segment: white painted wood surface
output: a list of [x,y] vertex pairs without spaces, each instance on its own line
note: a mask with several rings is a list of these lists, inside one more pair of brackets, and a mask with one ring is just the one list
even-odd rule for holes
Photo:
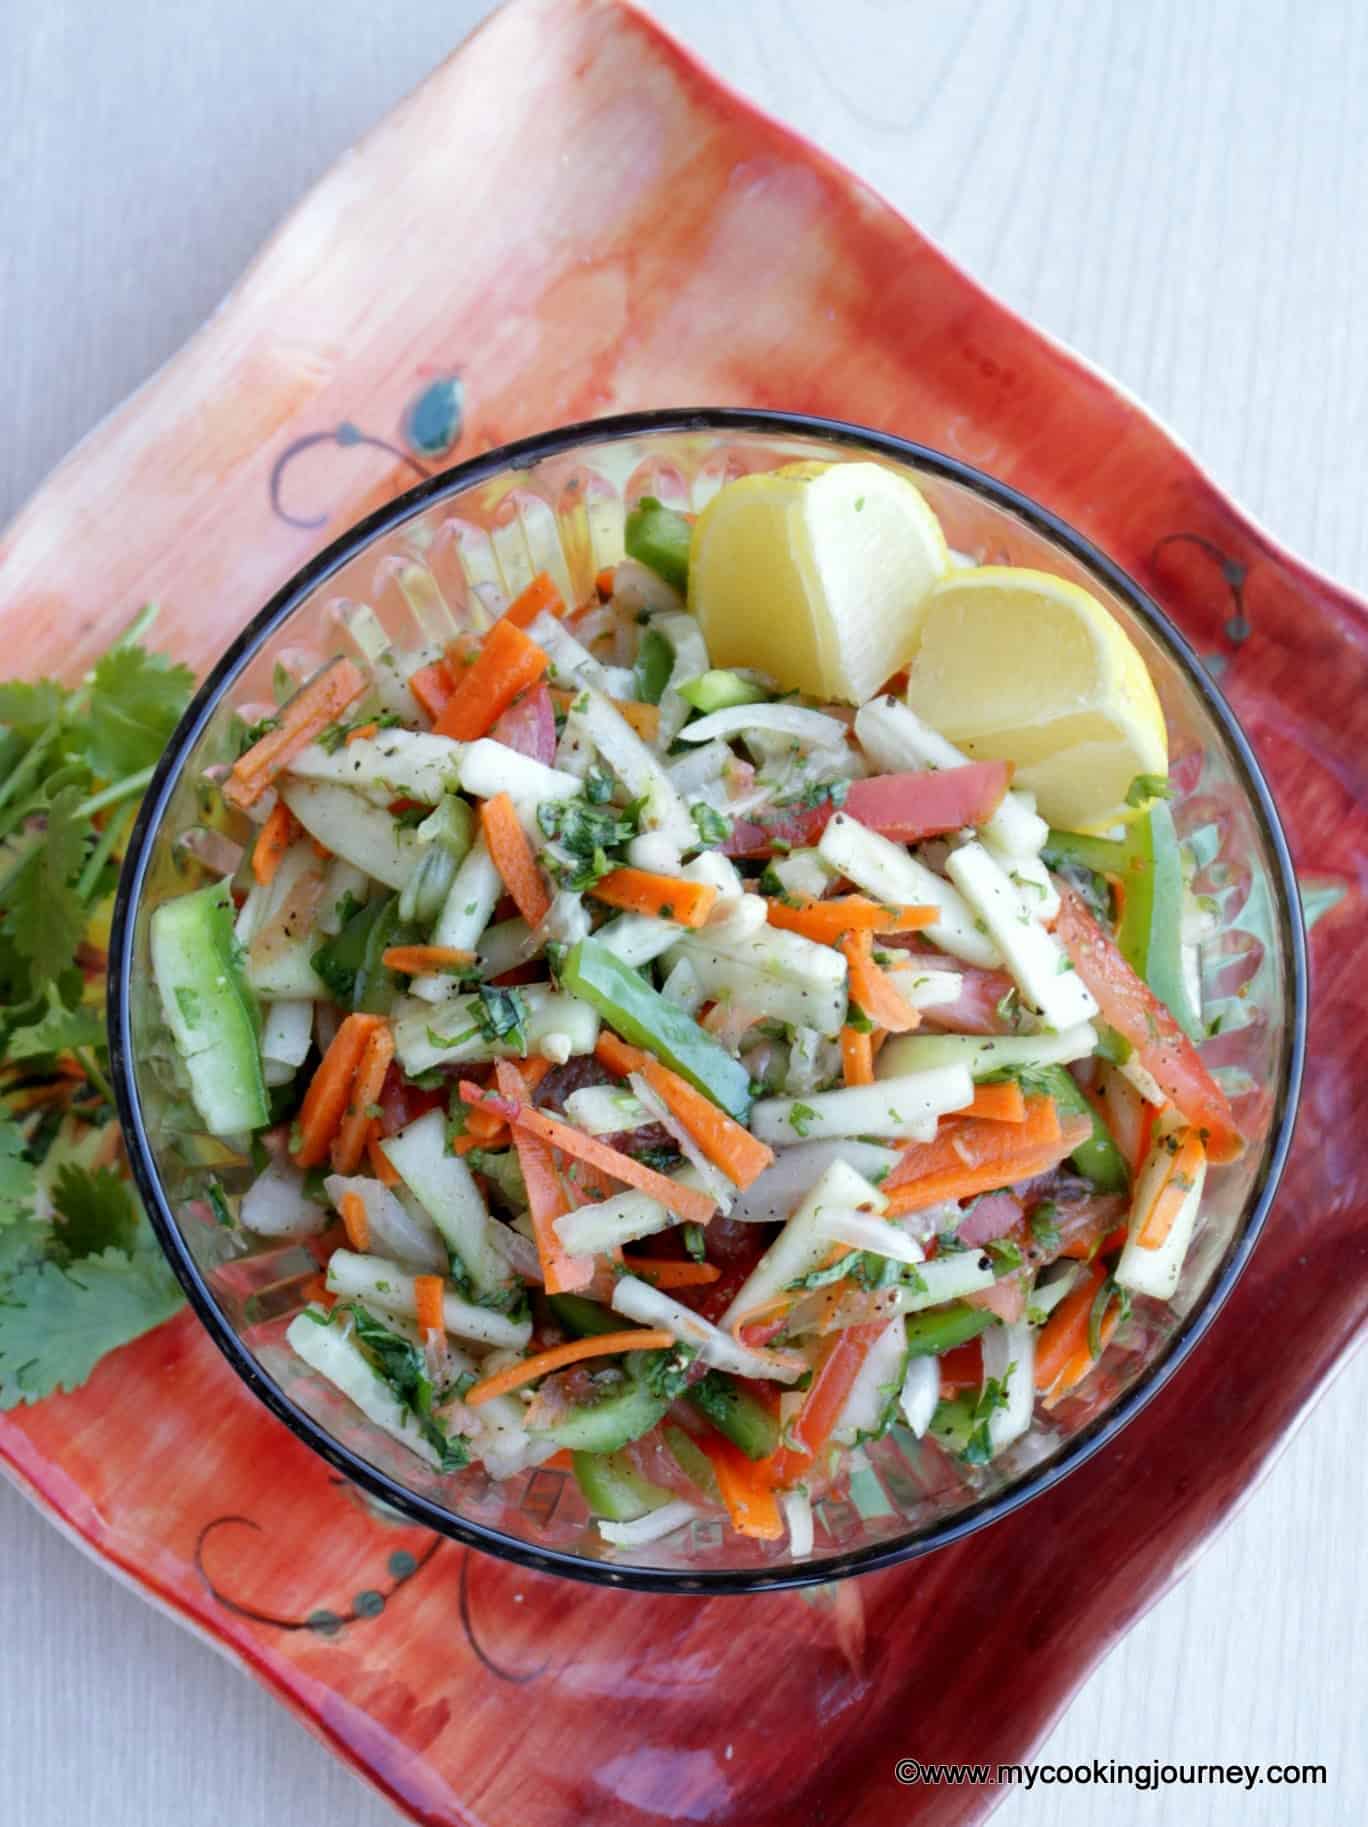
[[[651,9],[742,89],[851,164],[1010,304],[1112,372],[1167,420],[1223,483],[1293,549],[1360,590],[1368,590],[1368,11],[1356,0],[940,0],[653,0]],[[373,0],[117,0],[6,0],[0,7],[0,138],[6,169],[0,236],[0,341],[4,370],[0,521],[67,448],[195,329],[297,194],[488,10],[481,0],[376,7]],[[1102,1666],[1041,1750],[1041,1761],[1315,1761],[1329,1766],[1326,1789],[1042,1790],[1004,1800],[1002,1827],[1057,1827],[1103,1819],[1135,1827],[1320,1827],[1368,1819],[1368,1765],[1359,1713],[1368,1684],[1368,1598],[1359,1533],[1368,1487],[1361,1441],[1368,1361],[1350,1365],[1233,1527]],[[0,1805],[25,1827],[66,1827],[98,1816],[105,1826],[372,1827],[394,1818],[258,1689],[86,1562],[6,1488],[0,1492]]]

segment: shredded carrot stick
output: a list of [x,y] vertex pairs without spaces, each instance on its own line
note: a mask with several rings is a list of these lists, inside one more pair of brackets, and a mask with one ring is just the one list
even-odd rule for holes
[[717,1265],[700,1261],[686,1261],[630,1256],[623,1252],[621,1263],[634,1275],[656,1287],[664,1289],[707,1285],[720,1279],[721,1271]]
[[646,1051],[629,1045],[606,1029],[602,1029],[595,1050],[597,1059],[609,1069],[625,1077],[639,1072],[712,1163],[721,1169],[741,1190],[749,1187],[774,1160],[773,1151],[671,1069],[666,1067]]
[[873,1342],[884,1331],[886,1320],[848,1327],[836,1332],[827,1346],[805,1394],[802,1407],[788,1428],[790,1444],[781,1446],[769,1462],[770,1480],[781,1489],[803,1476],[829,1439]]
[[320,1272],[312,1275],[301,1285],[300,1292],[302,1299],[307,1303],[314,1303],[330,1309],[336,1304],[336,1296],[327,1286],[325,1275]]
[[310,1083],[296,1120],[298,1139],[291,1152],[296,1165],[306,1168],[322,1164],[344,1112],[352,1084],[370,1034],[383,1025],[379,1016],[356,1013],[348,1016],[340,1025]]
[[769,1461],[752,1462],[738,1446],[718,1433],[710,1432],[696,1436],[696,1442],[712,1464],[720,1492],[733,1526],[739,1533],[756,1539],[781,1540],[785,1529],[770,1476]]
[[559,617],[565,613],[566,606],[559,590],[548,572],[543,571],[536,576],[510,604],[500,619],[524,630],[543,610]]
[[358,726],[348,731],[345,737],[345,744],[349,746],[358,740],[374,738],[378,733],[380,725],[376,722],[369,722]]
[[349,1244],[353,1250],[363,1253],[369,1249],[370,1237],[369,1221],[364,1201],[356,1191],[348,1191],[342,1196],[339,1209]]
[[819,943],[835,945],[848,933],[863,931],[871,933],[894,933],[918,930],[934,923],[939,914],[934,907],[880,904],[860,895],[853,894],[821,900],[806,898],[797,906],[790,906],[783,899],[773,898],[767,902],[767,919],[773,926],[798,933]]
[[1015,1081],[1006,1081],[1001,1083],[976,1085],[972,1101],[960,1111],[952,1113],[957,1117],[973,1118],[1011,1124],[1021,1124],[1026,1120],[1027,1106],[1020,1084]]
[[587,891],[596,899],[615,908],[672,920],[684,927],[694,929],[704,925],[717,899],[717,891],[714,886],[630,867],[622,867],[609,872]]
[[350,660],[335,659],[303,687],[281,710],[276,728],[264,735],[236,761],[223,788],[224,796],[239,809],[247,809],[255,803],[294,757],[367,690],[368,680]]
[[[610,703],[643,741],[655,742],[659,737],[660,715],[658,706],[638,701],[613,698]],[[559,709],[567,709],[578,694],[566,689],[554,688],[551,693],[553,702]]]
[[1044,1401],[1043,1406],[1048,1410],[1052,1409],[1087,1377],[1101,1359],[1119,1322],[1120,1316],[1119,1309],[1112,1304],[1103,1316],[1099,1328],[1099,1354],[1094,1358],[1086,1334],[1059,1374]]
[[549,663],[547,654],[505,615],[489,632],[478,654],[459,681],[435,723],[435,733],[458,740],[473,740],[484,735],[513,700],[541,678]]
[[597,595],[605,602],[613,596],[615,585],[615,567],[606,567],[599,570],[595,579],[595,587]]
[[421,708],[435,725],[455,689],[455,679],[445,660],[440,659],[410,674],[408,681],[409,687]]
[[483,1107],[468,1109],[464,1115],[466,1134],[473,1136],[481,1146],[487,1146],[496,1139],[504,1136],[507,1126],[505,1120],[500,1116]]
[[1034,1367],[1034,1381],[1038,1392],[1050,1391],[1081,1346],[1086,1352],[1089,1320],[1094,1299],[1107,1272],[1100,1262],[1094,1261],[1078,1279],[1075,1285],[1049,1316],[1037,1339]]
[[1161,1186],[1147,1213],[1143,1216],[1136,1234],[1136,1242],[1144,1248],[1157,1249],[1164,1244],[1205,1159],[1205,1149],[1197,1131],[1190,1128],[1171,1156]]
[[874,1082],[874,1066],[873,1033],[848,1026],[842,1027],[840,1039],[844,1083],[848,1086],[869,1085]]
[[1033,1177],[1077,1146],[1077,1126],[1063,1130],[1053,1099],[1036,1097],[1027,1101],[1026,1112],[1020,1125],[967,1117],[943,1128],[932,1142],[910,1145],[881,1188],[889,1200],[888,1216],[897,1216],[943,1200],[960,1199]]
[[409,976],[458,970],[475,962],[475,952],[447,946],[414,944],[388,947],[382,952],[382,963],[389,969]]
[[550,908],[551,899],[531,845],[508,794],[500,793],[482,803],[480,809],[481,826],[490,856],[518,910],[529,926],[538,927]]
[[553,1147],[584,1162],[624,1184],[647,1193],[686,1222],[706,1223],[717,1209],[714,1199],[696,1189],[676,1182],[622,1152],[529,1105],[503,1095],[484,1092],[469,1081],[461,1081],[460,1094],[466,1102],[497,1108],[517,1130],[528,1131]]
[[260,885],[267,885],[272,881],[282,859],[300,833],[298,822],[283,801],[278,801],[261,827],[253,847],[251,865],[253,877]]
[[360,1165],[365,1151],[366,1138],[395,1050],[393,1035],[387,1024],[381,1022],[367,1036],[341,1120],[331,1142],[331,1161],[334,1173],[353,1174]]
[[431,1332],[444,1333],[444,1282],[441,1276],[433,1274],[424,1274],[414,1277],[415,1314],[418,1327],[425,1333]]
[[391,1187],[399,1183],[400,1177],[386,1153],[378,1119],[371,1120],[366,1139],[366,1156],[373,1174],[384,1186]]
[[840,946],[849,967],[849,998],[877,1025],[894,1033],[907,1032],[920,1024],[920,1013],[906,1001],[873,959],[871,934],[867,931],[858,931],[846,935]]
[[[586,1287],[593,1279],[595,1266],[593,1256],[572,1256],[563,1248],[554,1230],[554,1221],[570,1208],[554,1166],[551,1151],[544,1140],[527,1128],[514,1127],[513,1139],[527,1194],[531,1221],[547,1293],[571,1292]],[[495,1067],[499,1088],[504,1097],[515,1101],[526,1095],[526,1084],[515,1063],[500,1060]],[[463,1085],[461,1094],[470,1102],[477,1101],[479,1092],[473,1100]]]
[[476,1406],[567,1366],[590,1358],[638,1350],[669,1349],[676,1343],[673,1334],[662,1329],[626,1329],[572,1340],[536,1353],[479,1381],[467,1391],[464,1400],[469,1406]]

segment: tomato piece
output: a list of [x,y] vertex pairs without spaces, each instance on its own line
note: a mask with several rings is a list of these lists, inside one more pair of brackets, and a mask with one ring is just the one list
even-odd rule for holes
[[887,1328],[887,1319],[845,1328],[834,1334],[814,1374],[802,1407],[788,1430],[794,1446],[780,1448],[771,1462],[773,1484],[780,1489],[794,1482],[827,1443],[856,1378],[873,1343]]
[[944,1398],[979,1388],[983,1380],[983,1371],[981,1341],[976,1338],[945,1353],[940,1358],[940,1396]]
[[397,1063],[392,1063],[386,1075],[379,1100],[382,1135],[392,1136],[433,1109],[446,1109],[449,1093],[444,1089],[422,1089],[408,1083]]
[[899,842],[911,843],[984,822],[1000,804],[1012,777],[1010,763],[982,762],[936,771],[888,774],[851,782],[840,808],[829,802],[760,821],[737,820],[722,851],[731,856],[770,855],[776,843],[795,847],[815,844],[835,811],[843,809],[861,824]]
[[492,738],[528,757],[548,766],[553,762],[556,748],[556,734],[553,704],[548,686],[543,682],[539,682],[502,712],[490,732]]
[[1111,938],[1099,926],[1074,890],[1060,883],[1061,906],[1055,930],[1076,970],[1099,1004],[1102,1018],[1132,1046],[1139,1060],[1186,1119],[1203,1134],[1210,1160],[1217,1163],[1232,1161],[1242,1152],[1244,1141],[1228,1101],[1168,1008],[1135,973]]

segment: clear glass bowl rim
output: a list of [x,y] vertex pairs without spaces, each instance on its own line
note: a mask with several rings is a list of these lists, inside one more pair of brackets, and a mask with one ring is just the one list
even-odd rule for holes
[[[1112,1440],[1172,1377],[1213,1322],[1257,1245],[1290,1151],[1304,1066],[1308,1005],[1306,940],[1292,856],[1269,788],[1247,737],[1191,644],[1132,578],[1062,519],[1020,491],[955,458],[891,433],[801,413],[739,408],[666,408],[588,420],[508,443],[428,478],[351,527],[301,568],[245,626],[201,685],[167,746],[145,795],[121,872],[111,933],[107,1020],[113,1084],[131,1171],[163,1249],[209,1335],[249,1390],[310,1449],[361,1489],[441,1535],[530,1568],[599,1585],[688,1594],[757,1591],[822,1583],[910,1560],[968,1536],[1048,1490]],[[135,916],[157,835],[186,760],[236,680],[266,640],[337,570],[424,509],[500,474],[588,445],[643,435],[701,432],[742,436],[767,433],[821,441],[914,466],[982,495],[1061,547],[1125,602],[1174,662],[1219,727],[1270,854],[1287,993],[1285,1041],[1268,1140],[1245,1218],[1206,1294],[1128,1391],[1039,1469],[928,1530],[803,1564],[771,1568],[680,1571],[614,1565],[531,1544],[445,1510],[357,1456],[301,1410],[261,1367],[226,1318],[188,1249],[165,1196],[133,1072],[130,982],[134,962]]]

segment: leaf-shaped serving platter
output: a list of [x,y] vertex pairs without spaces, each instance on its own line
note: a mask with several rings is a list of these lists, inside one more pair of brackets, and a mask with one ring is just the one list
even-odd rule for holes
[[0,1416],[0,1462],[41,1507],[88,1549],[248,1667],[356,1768],[420,1821],[514,1827],[704,1822],[974,1820],[990,1790],[897,1790],[896,1757],[1021,1759],[1112,1641],[1165,1587],[1258,1476],[1366,1319],[1368,1283],[1343,1271],[1362,1252],[1368,1188],[1368,1079],[1351,1068],[1355,1040],[1368,1026],[1362,873],[1368,846],[1368,618],[1362,605],[1279,550],[1131,399],[996,303],[850,174],[727,91],[647,20],[611,0],[520,0],[496,16],[308,195],[207,327],[68,459],[13,524],[0,547],[0,612],[7,672],[81,671],[149,598],[163,603],[157,637],[202,669],[286,577],[343,528],[429,471],[542,427],[641,406],[724,404],[793,408],[882,426],[975,463],[1056,509],[1148,587],[1207,658],[1252,737],[1281,805],[1313,909],[1316,994],[1300,1136],[1266,1233],[1226,1309],[1186,1367],[1108,1450],[1023,1510],[917,1564],[816,1591],[701,1600],[590,1590],[469,1553],[373,1510],[254,1402],[189,1313],[104,1361],[84,1389]]

